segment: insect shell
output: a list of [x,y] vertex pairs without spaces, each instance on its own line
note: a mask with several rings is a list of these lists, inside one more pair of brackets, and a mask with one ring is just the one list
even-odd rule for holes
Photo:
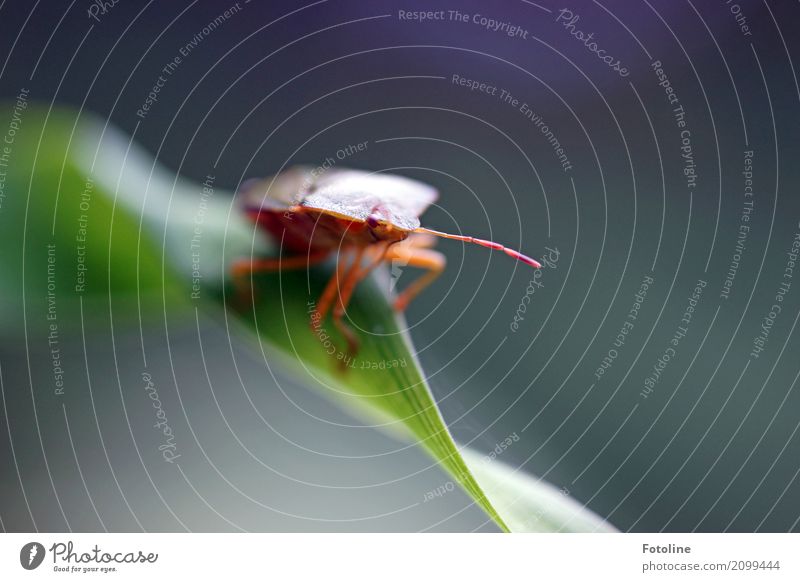
[[320,251],[371,245],[381,242],[396,243],[415,233],[463,241],[499,250],[536,268],[542,267],[538,261],[498,243],[469,236],[449,234],[421,227],[419,218],[438,197],[437,190],[421,182],[400,176],[341,169],[331,170],[317,178],[312,170],[306,167],[294,167],[270,178],[249,180],[239,189],[245,213],[279,240],[283,239],[287,250],[298,253]]
[[320,176],[308,167],[295,167],[269,178],[249,180],[240,187],[239,196],[244,212],[282,244],[289,255],[278,259],[270,258],[238,261],[234,266],[234,275],[240,278],[253,272],[307,267],[322,261],[335,253],[338,257],[338,267],[317,305],[312,321],[321,322],[331,310],[334,323],[347,340],[351,353],[357,349],[357,338],[343,320],[347,305],[357,284],[381,263],[397,259],[427,272],[413,282],[395,299],[394,308],[402,310],[443,271],[446,264],[445,256],[432,249],[437,237],[472,243],[503,252],[537,269],[541,266],[536,260],[495,242],[468,236],[444,233],[422,227],[419,218],[438,197],[437,191],[429,185],[401,176],[344,169],[329,170]]

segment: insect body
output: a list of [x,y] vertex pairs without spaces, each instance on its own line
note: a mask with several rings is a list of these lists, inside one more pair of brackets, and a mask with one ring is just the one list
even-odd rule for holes
[[398,259],[410,266],[424,269],[428,272],[414,281],[397,296],[393,306],[401,312],[426,287],[440,275],[446,264],[445,256],[433,249],[436,237],[459,240],[501,251],[536,268],[541,266],[536,260],[492,241],[445,233],[421,227],[419,217],[439,197],[435,189],[420,182],[399,176],[341,169],[331,170],[317,177],[308,167],[295,167],[270,178],[250,180],[242,184],[239,195],[245,212],[258,224],[279,240],[290,254],[284,257],[237,261],[233,266],[234,277],[239,280],[253,272],[307,267],[322,262],[335,253],[338,258],[336,272],[325,288],[312,317],[313,325],[317,325],[332,311],[334,324],[346,339],[351,355],[357,351],[358,343],[356,336],[343,320],[346,308],[358,283],[382,263]]

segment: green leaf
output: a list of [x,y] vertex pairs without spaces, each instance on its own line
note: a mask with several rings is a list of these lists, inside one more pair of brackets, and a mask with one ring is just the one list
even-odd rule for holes
[[[95,117],[31,105],[22,113],[22,127],[13,146],[13,170],[6,173],[0,214],[0,289],[5,299],[1,314],[6,322],[19,316],[24,301],[46,312],[48,284],[58,289],[59,305],[90,299],[115,305],[128,301],[174,312],[193,313],[192,303],[226,308],[246,338],[257,341],[270,365],[277,364],[353,413],[372,419],[379,418],[382,428],[418,442],[502,529],[517,531],[578,531],[611,530],[610,526],[552,488],[495,461],[485,464],[477,453],[458,447],[449,433],[418,362],[403,320],[391,308],[379,275],[359,285],[348,312],[362,342],[357,357],[350,360],[341,349],[345,342],[327,321],[312,331],[309,313],[331,275],[332,265],[307,270],[253,275],[251,298],[232,286],[228,274],[233,260],[270,253],[272,244],[234,206],[232,195],[209,183],[206,187],[169,173],[126,136]],[[79,245],[84,245],[84,287],[77,291]],[[48,271],[48,244],[56,245],[56,272]],[[14,116],[13,106],[0,109],[0,120]],[[76,239],[83,223],[87,224],[84,243]]]
[[617,531],[609,523],[588,510],[580,503],[570,497],[569,491],[561,490],[518,469],[512,468],[496,458],[491,460],[467,448],[462,448],[461,453],[467,465],[483,488],[488,498],[499,514],[503,516],[509,529],[514,532],[613,532]]
[[306,379],[318,384],[348,408],[375,408],[380,415],[402,425],[454,478],[500,527],[505,528],[504,521],[488,501],[461,456],[437,408],[404,329],[373,278],[360,284],[347,313],[362,342],[356,357],[349,356],[345,350],[346,342],[333,328],[325,323],[313,331],[309,323],[311,311],[332,273],[329,269],[313,269],[309,272],[290,271],[274,275],[253,275],[255,298],[251,306],[238,307],[237,311],[257,333],[262,342],[283,352],[285,360]]
[[[85,311],[89,320],[101,313],[109,314],[109,301],[122,304],[139,304],[145,307],[174,299],[184,284],[168,272],[161,278],[161,256],[154,238],[139,236],[138,216],[116,208],[114,190],[99,186],[90,170],[91,160],[80,160],[77,154],[80,150],[90,156],[100,143],[87,141],[83,135],[87,121],[69,110],[20,103],[0,107],[0,121],[14,124],[0,148],[0,294],[0,316],[4,322],[3,333],[17,333],[24,314],[35,314],[28,325],[50,325],[42,314],[59,316],[61,327],[79,323],[75,317],[80,302],[91,302],[93,308]],[[138,310],[117,309],[122,319]],[[116,153],[118,167],[124,150]]]

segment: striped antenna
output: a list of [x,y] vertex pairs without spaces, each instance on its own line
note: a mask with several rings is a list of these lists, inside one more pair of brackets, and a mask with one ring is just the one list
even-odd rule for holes
[[428,234],[443,238],[456,240],[475,244],[495,250],[502,251],[508,255],[517,259],[535,268],[541,268],[542,265],[534,259],[523,254],[518,251],[508,248],[498,243],[469,236],[464,236],[451,234],[429,229],[423,227],[419,227],[413,232]]

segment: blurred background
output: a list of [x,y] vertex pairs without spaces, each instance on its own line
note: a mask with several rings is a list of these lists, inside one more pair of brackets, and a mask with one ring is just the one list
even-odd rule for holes
[[[110,119],[172,172],[232,192],[247,178],[270,175],[291,164],[324,164],[409,175],[438,187],[442,197],[422,220],[428,227],[490,238],[547,261],[540,277],[503,255],[444,241],[450,268],[407,312],[411,335],[442,411],[457,441],[487,453],[513,434],[502,461],[548,481],[623,531],[797,531],[800,517],[800,458],[797,325],[800,282],[793,282],[800,217],[798,150],[800,91],[795,70],[800,6],[768,2],[494,2],[349,1],[285,2],[45,2],[0,4],[0,98],[69,106]],[[172,327],[155,316],[143,335],[126,325],[62,329],[63,394],[56,393],[42,312],[27,314],[25,333],[3,334],[0,346],[0,519],[6,531],[230,531],[496,531],[482,511],[457,489],[425,502],[424,498],[449,479],[423,452],[370,428],[288,376],[271,373],[257,352],[230,335],[221,316],[209,312]],[[180,464],[164,462],[142,378],[144,359],[174,433]],[[401,288],[411,273],[393,272]],[[0,119],[2,134],[13,120]]]

